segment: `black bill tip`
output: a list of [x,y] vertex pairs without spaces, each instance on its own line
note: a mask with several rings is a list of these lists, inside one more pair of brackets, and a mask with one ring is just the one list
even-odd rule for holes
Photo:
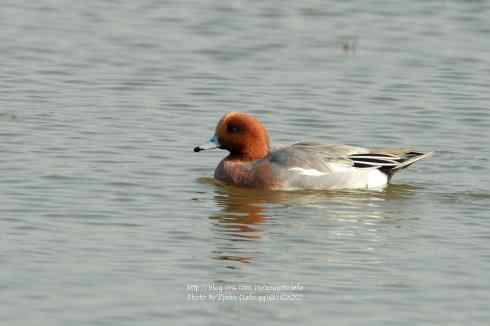
[[201,150],[202,149],[198,146],[197,146],[192,150],[195,152],[200,152]]

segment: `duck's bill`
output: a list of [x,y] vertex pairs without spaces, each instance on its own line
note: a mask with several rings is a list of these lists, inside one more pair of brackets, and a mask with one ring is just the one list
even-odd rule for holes
[[208,150],[220,148],[220,144],[216,136],[212,137],[209,142],[205,144],[198,146],[197,145],[194,149],[194,152],[199,152],[204,150]]

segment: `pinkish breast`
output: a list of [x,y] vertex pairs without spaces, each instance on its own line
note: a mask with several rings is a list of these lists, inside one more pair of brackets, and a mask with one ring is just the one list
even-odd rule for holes
[[231,184],[243,187],[248,187],[268,189],[275,187],[277,185],[277,181],[273,176],[271,163],[267,160],[261,160],[248,162],[248,161],[233,160],[223,159],[216,169],[214,176],[216,180],[229,184]]

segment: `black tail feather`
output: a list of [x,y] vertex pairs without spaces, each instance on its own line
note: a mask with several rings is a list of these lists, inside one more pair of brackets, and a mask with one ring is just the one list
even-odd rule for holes
[[413,151],[409,151],[401,155],[396,155],[388,153],[378,153],[358,154],[350,155],[349,157],[352,161],[354,167],[363,168],[377,168],[381,171],[386,174],[391,178],[394,173],[407,167],[419,160],[429,156],[433,153],[424,153]]

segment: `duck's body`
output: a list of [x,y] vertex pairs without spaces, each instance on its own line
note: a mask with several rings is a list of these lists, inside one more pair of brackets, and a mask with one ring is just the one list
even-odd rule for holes
[[196,151],[212,148],[220,148],[230,150],[230,155],[221,161],[215,171],[214,178],[220,182],[245,187],[288,190],[295,189],[320,189],[325,190],[348,189],[365,189],[382,188],[388,184],[392,175],[398,171],[431,154],[418,152],[411,149],[370,149],[346,145],[326,145],[304,142],[274,149],[270,147],[268,134],[260,122],[248,114],[231,112],[225,115],[218,124],[215,136],[212,140],[216,145],[196,147]]

